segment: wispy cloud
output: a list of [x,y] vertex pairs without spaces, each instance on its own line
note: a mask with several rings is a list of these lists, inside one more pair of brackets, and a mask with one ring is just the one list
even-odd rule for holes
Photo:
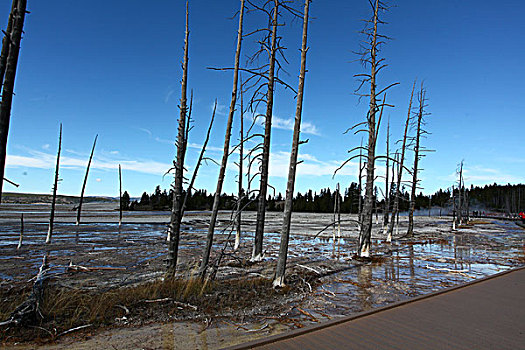
[[175,89],[170,89],[166,94],[164,99],[164,103],[167,104],[169,101],[171,97],[175,92]]
[[[294,119],[285,119],[273,116],[272,121],[272,125],[274,128],[286,130],[293,130],[294,126]],[[301,133],[308,134],[316,135],[320,135],[319,131],[315,125],[309,122],[301,121]]]
[[[479,165],[470,166],[465,164],[463,171],[464,180],[466,184],[482,185],[487,184],[497,183],[501,184],[522,182],[523,178],[518,177],[504,172],[498,169],[491,168]],[[445,177],[445,179],[452,184],[458,180],[458,176],[456,172],[454,172]]]
[[43,146],[42,144],[42,149],[47,150],[51,149],[50,148],[50,144],[44,144]]
[[134,127],[135,129],[143,132],[147,134],[151,137],[152,137],[152,133],[149,129],[138,127]]
[[[162,175],[171,168],[171,164],[142,159],[136,160],[126,159],[122,157],[116,158],[112,158],[100,156],[95,156],[91,165],[91,169],[96,169],[110,171],[117,170],[120,163],[123,170],[132,171],[142,173],[158,175]],[[47,169],[51,169],[55,167],[56,155],[34,150],[28,150],[29,156],[13,155],[7,155],[6,166],[12,168],[21,167]],[[60,161],[61,167],[71,169],[86,169],[88,158],[74,155],[72,156],[63,156]]]
[[[229,110],[228,106],[221,104],[218,102],[217,101],[216,114],[219,115],[228,115],[226,114],[230,111]],[[210,111],[213,112],[214,107],[215,103],[213,102],[210,106]]]

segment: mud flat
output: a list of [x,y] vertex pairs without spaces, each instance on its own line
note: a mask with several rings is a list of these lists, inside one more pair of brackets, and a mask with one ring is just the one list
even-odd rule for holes
[[[331,214],[295,213],[293,219],[288,269],[290,287],[276,292],[270,286],[279,244],[280,213],[268,213],[264,246],[266,252],[264,261],[254,264],[249,262],[256,213],[247,213],[242,216],[244,231],[241,249],[234,253],[229,247],[217,274],[217,282],[198,296],[188,295],[185,299],[146,297],[140,299],[124,296],[115,301],[102,319],[79,318],[68,324],[48,310],[38,327],[19,331],[4,328],[0,330],[0,339],[6,346],[18,348],[57,348],[175,349],[219,348],[373,308],[469,281],[525,264],[525,230],[512,223],[494,220],[478,221],[452,232],[449,218],[416,217],[415,237],[398,239],[389,244],[385,243],[380,223],[374,226],[371,261],[355,258],[357,227],[350,221],[343,222],[340,239],[331,227],[313,238],[334,219]],[[44,255],[48,255],[50,264],[48,289],[65,294],[79,293],[96,297],[102,295],[120,296],[119,291],[127,288],[139,293],[142,285],[162,280],[167,249],[165,226],[169,218],[169,212],[127,212],[123,225],[119,228],[114,203],[87,203],[81,226],[74,225],[75,215],[68,203],[60,207],[53,242],[49,245],[44,244],[47,227],[47,204],[2,206],[0,216],[0,281],[1,303],[0,314],[4,320],[28,291]],[[209,212],[192,212],[184,218],[179,257],[180,277],[187,280],[198,263],[203,246]],[[229,226],[231,213],[221,211],[213,258],[231,237]],[[19,235],[19,216],[23,211],[26,221],[22,248],[17,250]],[[60,335],[72,327],[91,325],[65,335]],[[407,218],[401,217],[400,234],[405,232]],[[46,301],[54,301],[58,296],[48,295]],[[343,215],[342,220],[356,219],[349,215]]]

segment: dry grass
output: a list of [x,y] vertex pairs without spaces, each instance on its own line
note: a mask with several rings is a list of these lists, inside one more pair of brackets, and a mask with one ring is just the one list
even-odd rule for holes
[[[271,280],[263,278],[249,278],[238,280],[208,281],[204,282],[188,274],[185,279],[161,279],[130,287],[118,288],[102,291],[75,289],[64,287],[54,283],[49,283],[45,291],[41,311],[44,318],[36,327],[16,327],[0,330],[0,341],[51,340],[66,330],[91,323],[92,327],[107,326],[129,321],[136,323],[151,321],[167,321],[174,316],[178,319],[197,319],[219,314],[225,311],[239,310],[255,306],[273,298],[277,292],[271,288]],[[30,288],[24,293],[16,293],[7,298],[4,290],[0,312],[2,320],[7,319],[14,308],[22,302],[30,292]]]

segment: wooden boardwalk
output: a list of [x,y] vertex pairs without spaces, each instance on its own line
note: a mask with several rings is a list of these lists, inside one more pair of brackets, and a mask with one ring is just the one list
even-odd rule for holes
[[233,347],[232,349],[359,349],[525,349],[525,268],[522,267],[483,279],[435,293],[415,298],[389,306],[283,334]]

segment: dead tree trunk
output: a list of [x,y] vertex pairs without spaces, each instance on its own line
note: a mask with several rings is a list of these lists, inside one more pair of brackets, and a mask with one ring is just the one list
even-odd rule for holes
[[362,143],[361,141],[361,146],[359,158],[359,162],[358,181],[358,192],[359,196],[358,201],[358,219],[360,227],[361,227],[362,221],[362,173],[363,169],[362,162]]
[[240,128],[239,135],[240,133],[239,154],[239,161],[238,165],[239,169],[238,182],[238,193],[236,213],[236,233],[234,247],[235,252],[240,247],[241,235],[242,228],[241,223],[242,207],[244,195],[243,186],[243,174],[244,140],[244,113],[242,84],[241,80],[240,103]]
[[401,190],[402,174],[404,165],[404,161],[406,148],[406,144],[408,131],[411,119],[412,106],[413,96],[414,91],[416,82],[414,81],[408,108],[407,119],[406,118],[404,133],[401,151],[400,159],[398,165],[397,180],[395,192],[394,197],[394,202],[392,212],[392,219],[389,224],[387,239],[387,242],[391,242],[395,221],[396,215],[398,215],[399,207],[399,202],[401,195]]
[[371,68],[371,72],[369,77],[370,81],[370,96],[369,110],[367,114],[368,133],[366,174],[365,195],[361,216],[361,225],[359,237],[358,256],[363,257],[370,257],[370,242],[372,226],[372,217],[374,192],[376,134],[376,114],[378,109],[376,89],[377,85],[376,81],[378,69],[378,63],[376,59],[378,40],[378,24],[379,0],[376,0],[372,7],[374,14],[372,20],[373,26],[372,33],[367,32],[367,35],[370,40],[370,54],[369,61]]
[[24,227],[24,217],[22,212],[21,217],[20,233],[19,242],[17,248],[18,249],[20,249],[22,246],[23,239]]
[[389,219],[390,203],[389,177],[389,163],[390,159],[389,146],[389,141],[390,131],[389,122],[388,120],[387,128],[386,151],[386,163],[385,186],[385,203],[383,219],[383,225],[384,231],[386,234]]
[[122,210],[123,212],[122,193],[122,181],[121,170],[121,166],[119,163],[119,227],[121,227],[122,223],[122,219],[123,215]]
[[186,3],[186,20],[185,33],[184,56],[182,68],[183,68],[183,75],[181,83],[181,91],[180,114],[178,124],[177,143],[176,141],[177,151],[176,159],[174,163],[175,172],[174,181],[173,201],[169,227],[170,233],[170,240],[168,246],[168,274],[172,276],[175,275],[178,255],[178,248],[179,244],[182,207],[183,199],[182,197],[183,191],[182,187],[183,183],[184,157],[186,134],[185,129],[186,125],[187,105],[187,89],[188,67],[189,26],[189,19],[188,0]]
[[54,181],[52,201],[51,206],[50,219],[47,236],[45,244],[50,244],[53,232],[54,217],[55,211],[56,198],[57,190],[59,179],[59,166],[61,149],[62,133],[62,124],[60,124],[59,140],[57,156],[56,163],[55,177]]
[[18,3],[18,0],[13,0],[12,3],[11,11],[8,18],[8,22],[4,37],[2,41],[2,47],[0,55],[0,92],[2,89],[6,69],[8,54],[9,56],[9,50],[11,42],[11,35],[13,28],[13,24],[15,15],[16,7]]
[[263,241],[265,221],[266,204],[267,198],[266,198],[268,183],[269,160],[270,152],[270,142],[273,112],[275,73],[276,54],[278,49],[277,44],[278,12],[279,14],[279,0],[274,0],[273,17],[271,24],[271,46],[268,48],[269,52],[269,64],[266,103],[265,126],[261,166],[260,183],[256,224],[256,229],[252,257],[252,261],[260,261],[263,256]]
[[413,233],[414,221],[413,216],[415,208],[416,196],[416,192],[418,180],[417,176],[419,170],[418,166],[420,155],[420,141],[422,132],[421,125],[424,113],[425,91],[422,85],[419,95],[419,109],[417,115],[417,126],[415,139],[414,156],[414,163],[412,177],[412,185],[410,201],[409,207],[408,224],[407,237],[412,237]]
[[462,201],[463,181],[463,161],[461,161],[459,169],[459,182],[458,203],[458,212],[457,216],[458,222],[459,225],[463,224],[463,216],[462,212],[463,210]]
[[211,119],[207,131],[206,137],[200,152],[199,157],[195,166],[190,183],[189,183],[184,199],[182,207],[182,212],[181,216],[183,216],[185,211],[187,200],[191,194],[191,192],[194,188],[194,184],[196,180],[200,166],[204,157],[205,152],[208,144],[216,112],[217,100],[215,100],[214,106]]
[[76,225],[80,225],[81,212],[83,201],[85,189],[87,182],[89,171],[95,148],[98,135],[96,135],[88,162],[85,176],[81,191],[78,208],[77,214]]
[[222,160],[219,172],[212,210],[205,246],[201,263],[199,270],[199,273],[203,279],[204,277],[209,263],[209,259],[213,242],[213,238],[218,214],[220,198],[221,193],[225,176],[227,163],[229,154],[229,150],[233,118],[235,111],[237,95],[238,85],[239,65],[241,49],[244,11],[244,0],[240,0],[240,7],[238,30],[233,79],[233,84],[231,100],[225,135]]
[[309,5],[311,0],[305,0],[303,23],[303,29],[301,53],[301,64],[298,89],[294,129],[292,149],[290,157],[286,195],[283,218],[283,222],[281,230],[281,237],[279,255],[277,263],[275,277],[273,283],[273,287],[283,287],[285,283],[285,273],[291,222],[293,198],[298,154],[300,142],[300,129],[302,113],[303,97],[306,69],[307,39],[309,12]]
[[[0,203],[1,203],[5,164],[7,143],[11,112],[12,103],[16,72],[17,67],[26,9],[27,0],[12,0],[18,2],[15,9],[13,3],[12,20],[12,33],[7,32],[3,42],[9,45],[5,68],[5,74],[3,78],[2,94],[0,108]],[[2,55],[4,50],[2,47]]]

